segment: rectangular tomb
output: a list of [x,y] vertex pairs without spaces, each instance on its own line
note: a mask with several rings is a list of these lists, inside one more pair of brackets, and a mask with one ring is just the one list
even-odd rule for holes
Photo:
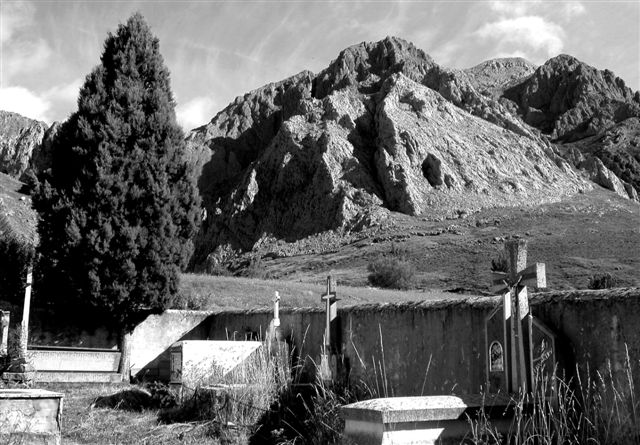
[[241,372],[243,366],[248,364],[257,351],[263,347],[262,342],[256,341],[205,341],[192,340],[176,342],[170,349],[171,363],[170,384],[175,385],[180,385],[187,390],[193,390],[200,386],[216,384],[222,382],[226,376],[233,372]]
[[433,396],[385,398],[362,401],[341,407],[345,422],[344,435],[359,445],[410,445],[459,444],[462,440],[471,438],[471,421],[478,418],[482,411],[490,420],[492,426],[500,432],[507,432],[510,427],[515,404],[510,398],[496,395],[481,396]]
[[39,389],[0,389],[0,443],[11,443],[47,445],[61,445],[61,418],[63,406],[63,394]]

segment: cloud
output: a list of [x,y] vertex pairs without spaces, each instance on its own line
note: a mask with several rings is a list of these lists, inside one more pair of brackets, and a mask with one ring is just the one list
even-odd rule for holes
[[552,1],[530,0],[497,0],[489,3],[489,8],[503,18],[514,18],[532,15],[538,15],[568,21],[587,12],[585,6],[579,1]]
[[474,33],[480,38],[495,42],[495,51],[506,53],[517,51],[526,53],[525,49],[529,49],[545,57],[554,56],[561,52],[564,45],[563,40],[565,36],[564,30],[558,25],[537,16],[525,16],[514,18],[507,18],[484,25]]
[[0,43],[4,44],[10,40],[15,35],[16,31],[26,26],[32,22],[34,13],[34,8],[30,3],[24,2],[3,2],[2,7],[0,10]]
[[11,111],[32,119],[48,122],[47,113],[51,106],[50,102],[44,98],[23,87],[8,87],[4,88],[0,88],[0,109],[6,111]]
[[197,97],[189,101],[176,107],[176,114],[178,123],[187,131],[205,124],[210,121],[216,111],[214,101],[207,97]]
[[61,107],[66,109],[73,108],[78,96],[82,80],[77,79],[69,83],[57,85],[41,93],[37,93],[22,86],[13,86],[0,88],[0,110],[15,112],[29,118],[45,122],[48,124],[52,123],[56,115],[55,110]]

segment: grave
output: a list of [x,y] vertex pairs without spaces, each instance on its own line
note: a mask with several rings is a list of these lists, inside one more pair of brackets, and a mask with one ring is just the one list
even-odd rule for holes
[[171,347],[170,356],[170,385],[175,388],[180,388],[183,392],[191,392],[198,387],[214,385],[222,382],[224,378],[233,373],[243,373],[245,367],[251,365],[251,360],[257,356],[263,346],[261,341],[220,341],[198,340],[179,341]]
[[327,282],[326,293],[320,297],[325,306],[325,328],[323,338],[323,346],[320,357],[320,362],[319,370],[320,378],[325,382],[332,382],[337,377],[338,371],[339,341],[338,337],[337,308],[337,301],[341,300],[337,298],[336,285],[332,277],[328,275]]
[[115,383],[122,382],[122,375],[118,373],[121,352],[111,349],[43,346],[31,346],[29,350],[29,359],[36,371],[35,382],[96,383]]
[[0,443],[5,443],[51,445],[61,445],[61,422],[63,394],[37,389],[2,389],[0,393]]
[[491,425],[499,433],[507,433],[511,425],[511,418],[515,405],[511,398],[504,396],[492,395],[485,398],[478,396],[448,396],[402,397],[375,399],[353,403],[343,408],[343,414],[345,422],[344,434],[357,444],[380,444],[384,445],[411,444],[459,444],[462,438],[469,438],[470,422],[482,415],[491,416]]
[[[514,400],[521,400],[522,395],[531,393],[537,389],[537,384],[545,378],[550,383],[555,369],[555,335],[530,313],[526,285],[546,288],[545,267],[541,262],[526,268],[526,240],[513,240],[505,244],[509,264],[507,272],[495,272],[493,277],[494,291],[503,293],[500,303],[486,318],[484,331],[486,371],[486,394],[482,396],[436,396],[389,398],[364,401],[343,406],[342,411],[345,421],[345,435],[359,445],[386,444],[414,444],[457,443],[469,436],[470,426],[469,419],[481,412],[488,417],[492,425],[502,432],[507,432],[511,426],[512,420],[508,414]],[[544,386],[546,397],[554,393],[553,384]]]

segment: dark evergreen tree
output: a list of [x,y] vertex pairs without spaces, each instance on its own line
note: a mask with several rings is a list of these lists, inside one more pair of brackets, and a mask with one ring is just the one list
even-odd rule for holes
[[184,136],[176,121],[169,73],[159,52],[159,41],[153,34],[141,14],[136,13],[113,34],[109,33],[99,65],[87,77],[78,97],[78,109],[62,126],[52,146],[52,166],[39,185],[34,197],[34,205],[41,218],[38,228],[42,297],[61,300],[78,308],[92,308],[125,330],[130,329],[142,311],[150,310],[161,311],[170,303],[177,290],[180,270],[185,267],[192,252],[192,238],[197,228],[200,202],[192,167],[186,162]]

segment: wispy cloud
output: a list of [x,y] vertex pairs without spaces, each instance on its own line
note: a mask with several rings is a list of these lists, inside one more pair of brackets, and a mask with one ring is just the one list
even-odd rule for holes
[[19,29],[30,23],[33,19],[34,9],[30,3],[21,1],[19,2],[3,2],[2,7],[0,10],[0,43],[4,44],[4,43],[9,41]]

